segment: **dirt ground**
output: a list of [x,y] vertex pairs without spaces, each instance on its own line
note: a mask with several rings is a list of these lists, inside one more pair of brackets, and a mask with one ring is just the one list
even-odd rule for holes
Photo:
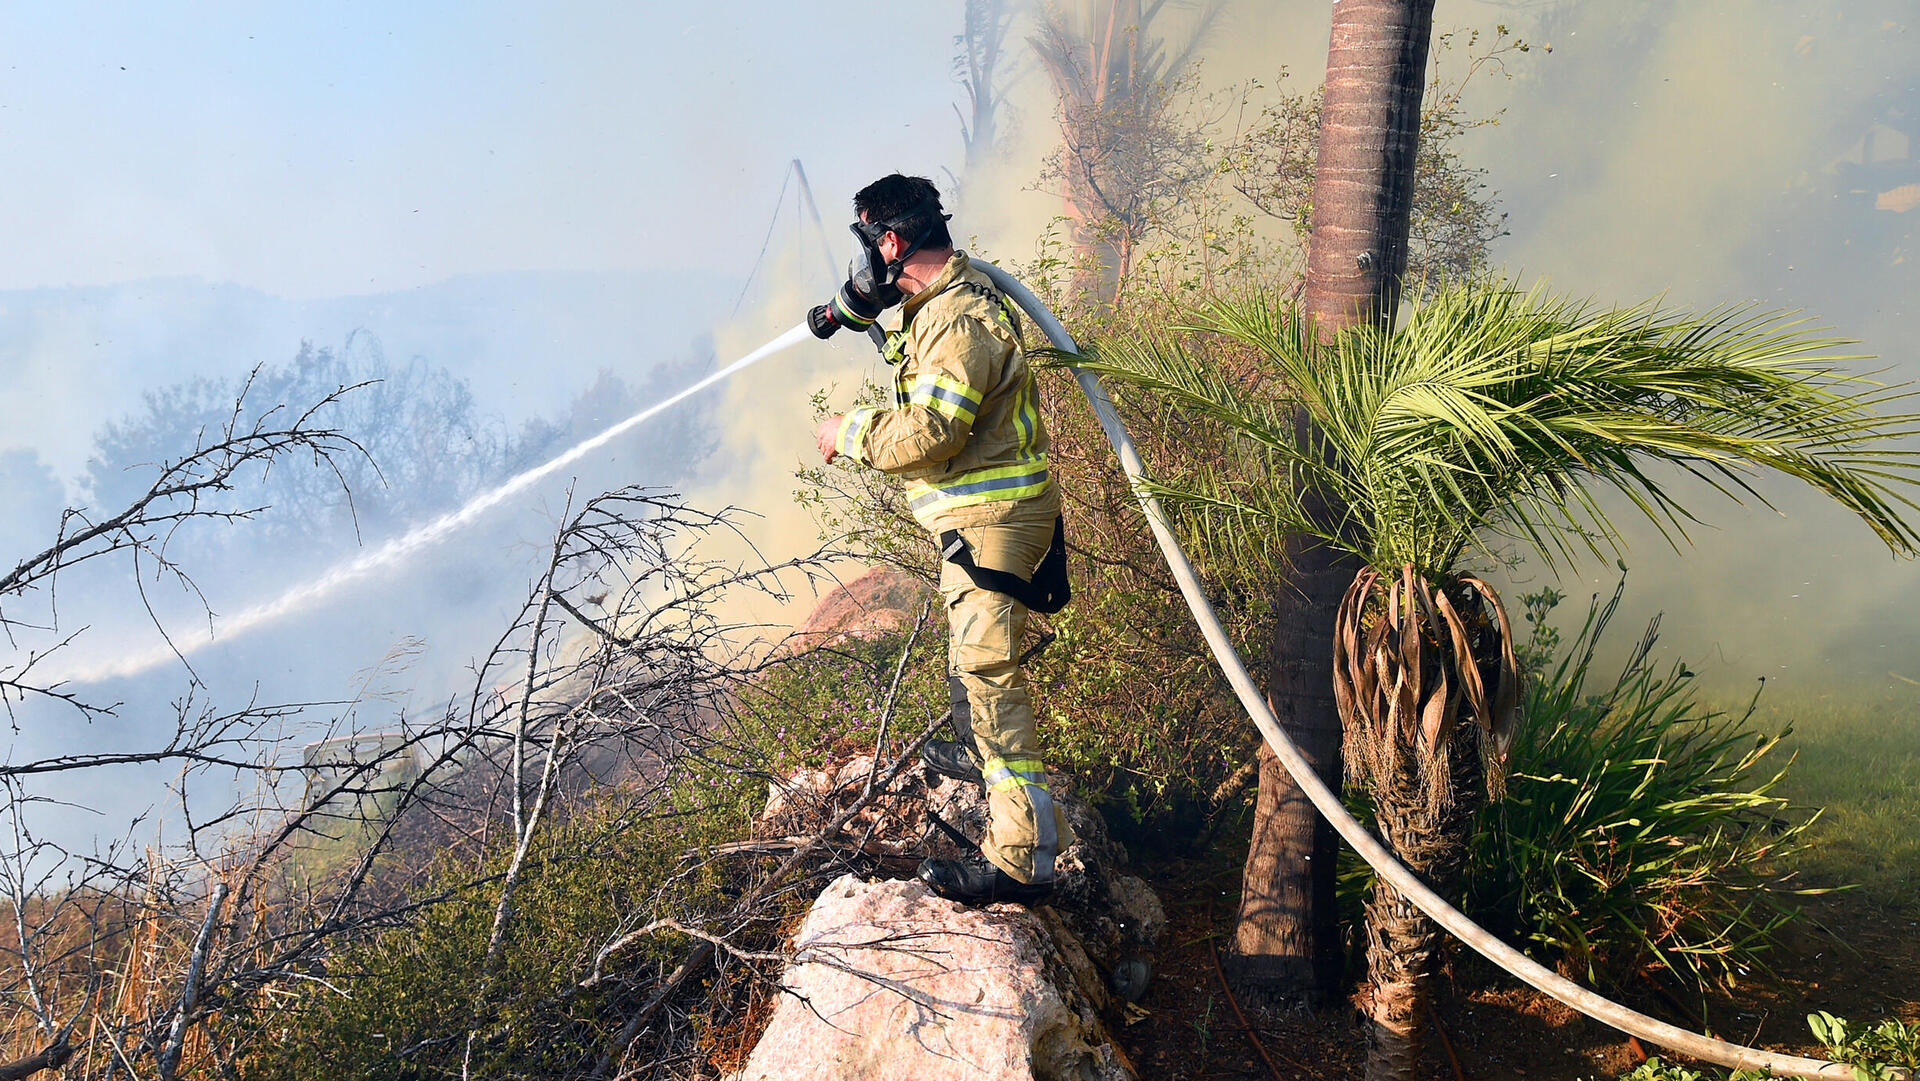
[[[1167,907],[1171,924],[1156,959],[1156,976],[1141,1004],[1149,1015],[1116,1033],[1144,1079],[1359,1079],[1364,1073],[1365,1030],[1351,1005],[1315,1012],[1245,1010],[1244,1025],[1222,983],[1215,952],[1230,943],[1236,881],[1221,882],[1219,871],[1163,864],[1148,873]],[[1891,1015],[1920,1022],[1920,903],[1891,909],[1855,892],[1809,898],[1774,962],[1780,980],[1757,980],[1736,995],[1708,1001],[1705,1027],[1723,1038],[1789,1052],[1818,1056],[1804,1017],[1817,1009],[1869,1024]],[[1436,987],[1436,1010],[1427,1040],[1427,1075],[1435,1081],[1491,1081],[1513,1077],[1538,1081],[1611,1080],[1652,1054],[1675,1057],[1630,1039],[1513,980],[1463,949],[1454,953]],[[1698,1008],[1645,985],[1604,989],[1640,1011],[1691,1029],[1703,1028]]]

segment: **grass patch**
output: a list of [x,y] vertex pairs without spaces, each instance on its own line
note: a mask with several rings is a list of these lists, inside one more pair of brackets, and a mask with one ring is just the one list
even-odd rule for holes
[[1793,734],[1788,746],[1798,757],[1782,788],[1797,803],[1826,808],[1809,832],[1807,848],[1795,854],[1790,865],[1812,886],[1856,884],[1868,897],[1893,908],[1920,908],[1920,795],[1920,692],[1871,695],[1854,693],[1802,694],[1770,692],[1763,696],[1756,718],[1764,729],[1792,725]]

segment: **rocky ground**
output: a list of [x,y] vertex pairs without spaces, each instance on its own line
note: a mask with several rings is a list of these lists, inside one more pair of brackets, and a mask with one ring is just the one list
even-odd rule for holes
[[[1116,1081],[1128,1077],[1178,1079],[1358,1079],[1363,1074],[1365,1033],[1354,1008],[1313,1011],[1266,1010],[1238,1002],[1223,983],[1219,952],[1230,942],[1241,868],[1230,849],[1197,859],[1128,854],[1087,806],[1066,799],[1083,842],[1063,862],[1063,886],[1055,905],[1032,914],[1014,905],[973,912],[931,897],[909,877],[921,855],[956,851],[931,823],[929,811],[976,838],[984,827],[985,807],[976,789],[914,772],[849,826],[881,873],[836,881],[792,939],[814,962],[789,973],[789,994],[771,996],[747,1031],[736,1032],[735,1078],[998,1077]],[[1689,1004],[1645,980],[1604,990],[1646,1014],[1741,1041],[1816,1056],[1805,1016],[1820,1009],[1867,1024],[1892,1015],[1920,1024],[1920,900],[1895,908],[1856,892],[1810,897],[1776,960],[1778,979],[1756,976],[1735,995]],[[1430,1023],[1426,1069],[1436,1081],[1613,1079],[1657,1052],[1526,988],[1462,948],[1448,958]],[[926,588],[897,571],[878,570],[851,583],[822,605],[797,637],[810,645],[896,632],[910,622]],[[760,837],[797,836],[817,827],[873,773],[871,759],[854,758],[796,778],[771,796]],[[1137,975],[1144,956],[1154,972],[1141,993],[1112,979],[1119,969]],[[892,1057],[864,1054],[883,1045]]]

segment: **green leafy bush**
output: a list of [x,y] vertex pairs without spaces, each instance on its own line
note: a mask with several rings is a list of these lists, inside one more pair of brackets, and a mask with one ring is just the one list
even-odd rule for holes
[[1907,1078],[1920,1072],[1920,1024],[1908,1024],[1896,1018],[1886,1019],[1873,1028],[1856,1029],[1844,1020],[1824,1011],[1809,1015],[1808,1022],[1814,1035],[1827,1049],[1831,1060],[1851,1066],[1856,1081],[1893,1081],[1895,1068],[1906,1071]]
[[[1850,1066],[1855,1081],[1891,1081],[1898,1076],[1914,1076],[1920,1069],[1920,1026],[1889,1018],[1871,1029],[1857,1030],[1846,1021],[1824,1011],[1808,1015],[1808,1025],[1832,1061]],[[1710,1068],[1698,1070],[1666,1062],[1654,1056],[1617,1081],[1757,1081],[1776,1076],[1769,1071],[1734,1070],[1731,1074]]]
[[1704,1071],[1664,1061],[1655,1055],[1628,1073],[1621,1076],[1617,1081],[1720,1081],[1723,1077],[1731,1081],[1757,1081],[1774,1076],[1769,1072],[1737,1071],[1730,1075],[1707,1066]]
[[936,603],[916,638],[904,668],[899,662],[909,635],[885,635],[865,640],[849,639],[826,648],[816,648],[773,662],[760,677],[736,690],[735,717],[721,746],[712,751],[742,770],[766,777],[820,767],[829,758],[874,752],[882,718],[891,705],[890,745],[916,734],[948,708],[949,693],[945,671],[945,621]]
[[[1593,605],[1578,636],[1528,684],[1525,724],[1512,753],[1508,795],[1482,812],[1472,841],[1468,910],[1495,931],[1531,942],[1533,952],[1589,974],[1651,966],[1695,990],[1728,985],[1757,968],[1791,913],[1779,862],[1804,846],[1809,817],[1774,792],[1788,767],[1776,755],[1786,734],[1755,733],[1749,726],[1753,706],[1737,715],[1708,710],[1697,701],[1694,674],[1681,662],[1659,671],[1649,661],[1659,621],[1649,626],[1616,682],[1595,690],[1594,651],[1621,596],[1617,590],[1609,603]],[[1529,618],[1540,629],[1557,594],[1528,597]]]

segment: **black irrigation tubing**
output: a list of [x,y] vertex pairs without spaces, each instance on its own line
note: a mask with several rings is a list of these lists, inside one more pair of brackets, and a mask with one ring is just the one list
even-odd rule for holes
[[[1423,883],[1342,807],[1340,799],[1310,767],[1279,724],[1232,645],[1158,501],[1142,484],[1144,468],[1136,447],[1096,374],[1076,368],[1072,369],[1133,487],[1148,523],[1213,654],[1260,734],[1324,817],[1376,872],[1442,927],[1512,975],[1573,1008],[1620,1031],[1697,1059],[1739,1069],[1766,1069],[1781,1075],[1851,1081],[1853,1069],[1840,1063],[1771,1052],[1696,1033],[1622,1006],[1538,964],[1479,926]],[[1058,349],[1078,354],[1077,344],[1055,316],[1026,286],[1003,270],[983,260],[973,264],[1025,310]]]

